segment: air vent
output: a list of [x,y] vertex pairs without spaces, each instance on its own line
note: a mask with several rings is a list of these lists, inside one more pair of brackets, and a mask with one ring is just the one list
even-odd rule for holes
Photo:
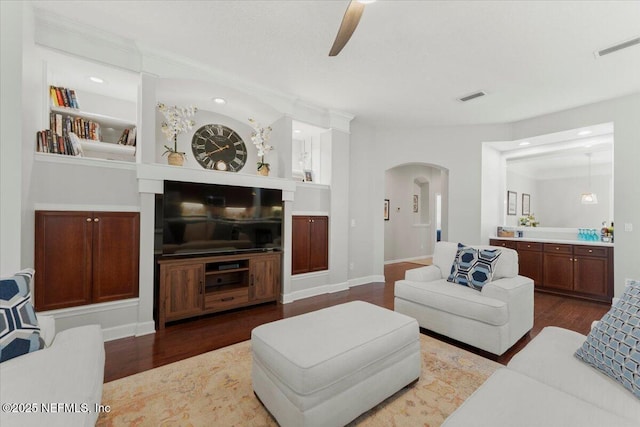
[[596,57],[601,57],[618,51],[632,46],[640,44],[640,36],[631,40],[626,41],[610,47],[595,52]]
[[461,97],[457,99],[462,102],[466,102],[476,98],[478,98],[486,95],[486,92],[482,91],[480,91]]

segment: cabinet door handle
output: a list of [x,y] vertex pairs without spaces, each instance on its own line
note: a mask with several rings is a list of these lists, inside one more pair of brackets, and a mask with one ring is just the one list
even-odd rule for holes
[[590,249],[590,250],[587,251],[590,253],[592,253],[594,251]]
[[94,218],[93,222],[94,221],[95,222],[99,222],[99,218]]
[[559,247],[554,248],[557,250],[559,250]]
[[225,297],[220,300],[224,302],[228,301],[231,301],[235,298],[233,297]]
[[93,220],[90,218],[86,218],[87,223],[88,222],[91,222]]
[[571,258],[569,258],[570,263],[572,261],[574,260]]
[[203,292],[203,283],[204,282],[200,281],[199,292],[201,295]]
[[250,285],[251,287],[254,286],[254,276],[255,275],[251,274],[250,279]]

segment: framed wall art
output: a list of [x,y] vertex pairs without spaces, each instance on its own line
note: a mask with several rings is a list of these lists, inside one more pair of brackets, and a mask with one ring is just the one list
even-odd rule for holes
[[530,215],[530,195],[523,192],[522,197],[522,216],[526,216]]
[[507,215],[517,215],[517,193],[512,191],[508,191],[507,204],[508,209],[507,211]]
[[384,202],[384,220],[387,221],[389,220],[389,199],[385,199]]

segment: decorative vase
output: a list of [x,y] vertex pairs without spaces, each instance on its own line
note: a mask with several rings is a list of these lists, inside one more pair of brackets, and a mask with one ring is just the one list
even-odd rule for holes
[[182,166],[184,162],[184,158],[183,154],[175,152],[171,152],[168,156],[168,164],[171,165],[178,166]]
[[270,171],[269,166],[265,164],[265,165],[260,166],[258,169],[258,174],[262,176],[268,176]]

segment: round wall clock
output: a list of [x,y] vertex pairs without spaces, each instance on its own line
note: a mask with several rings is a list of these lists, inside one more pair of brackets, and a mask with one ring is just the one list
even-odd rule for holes
[[247,158],[247,151],[245,143],[239,135],[233,130],[226,126],[218,124],[208,124],[199,128],[193,136],[191,145],[193,153],[196,159],[201,166],[208,169],[237,172],[242,169],[246,162]]

